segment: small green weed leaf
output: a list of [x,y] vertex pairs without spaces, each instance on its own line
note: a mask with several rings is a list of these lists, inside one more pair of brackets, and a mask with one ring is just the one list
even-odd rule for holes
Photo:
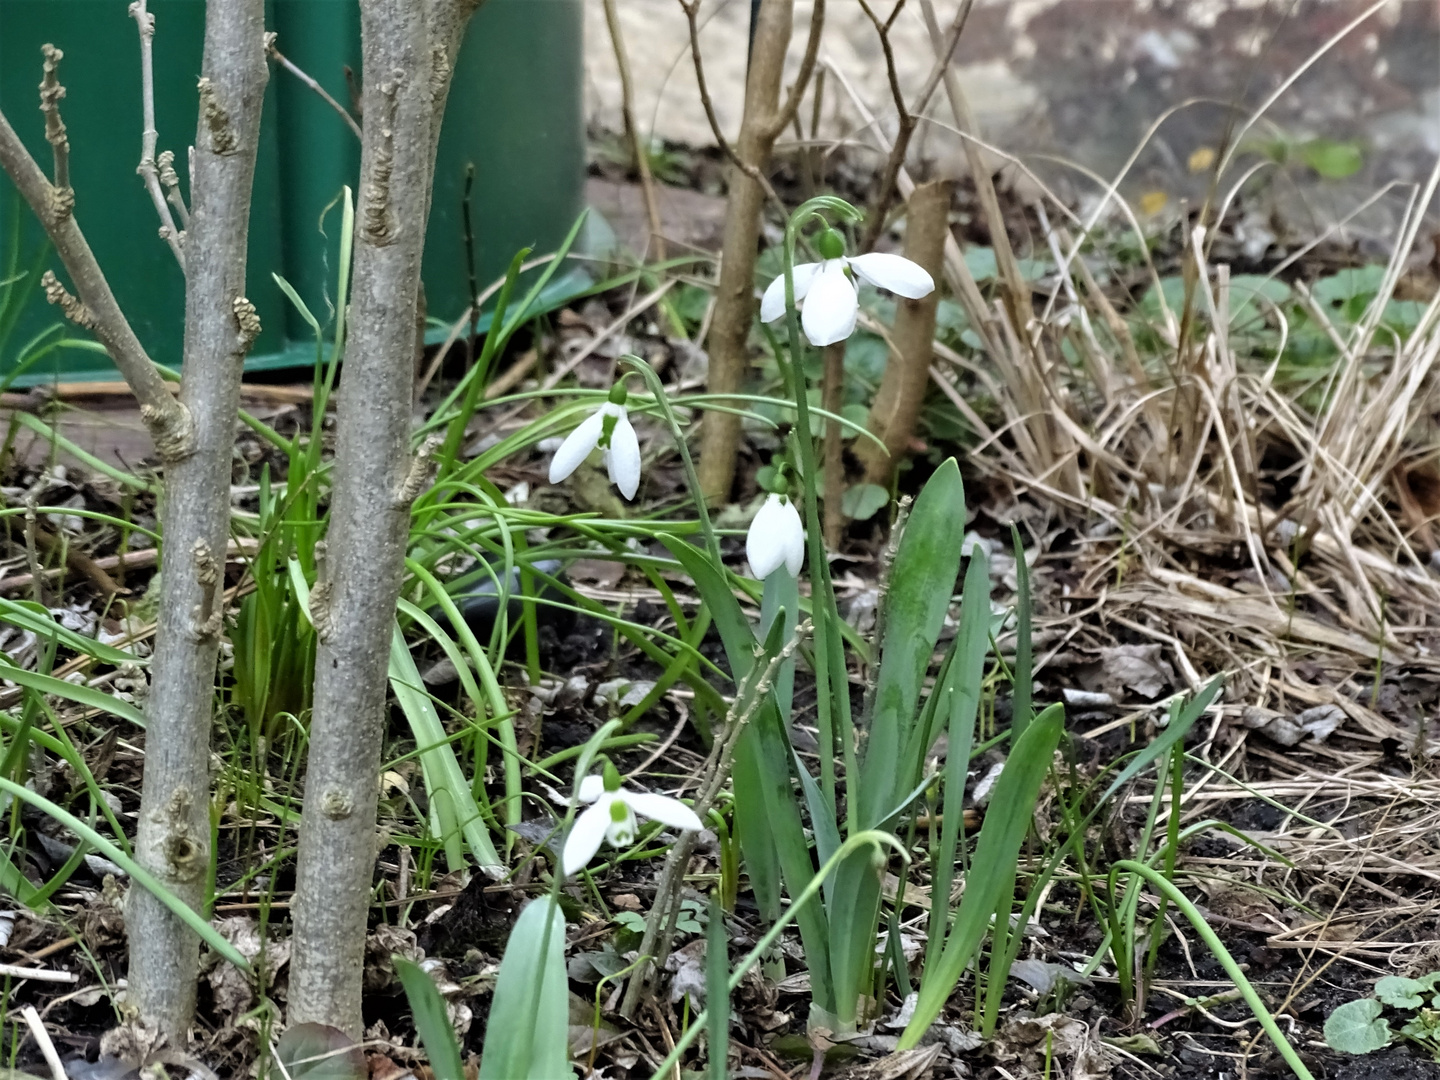
[[1162,321],[1162,312],[1161,297],[1171,313],[1178,319],[1184,304],[1185,286],[1183,278],[1179,275],[1171,275],[1161,279],[1159,283],[1159,292],[1154,285],[1144,295],[1139,306],[1140,313],[1148,322],[1159,325]]
[[1337,141],[1324,138],[1316,138],[1303,143],[1299,148],[1299,156],[1310,168],[1326,179],[1342,179],[1357,173],[1363,165],[1363,154],[1358,143]]
[[364,1080],[368,1075],[368,1066],[362,1049],[342,1031],[325,1025],[307,1023],[289,1026],[279,1039],[276,1048],[276,1058],[286,1074],[294,1080]]
[[965,261],[972,275],[979,283],[995,278],[998,273],[998,266],[995,254],[992,248],[984,246],[970,246],[965,254]]
[[1372,297],[1379,291],[1386,273],[1385,267],[1378,264],[1370,264],[1362,267],[1344,269],[1316,281],[1311,291],[1315,300],[1323,305],[1339,304],[1354,299]]
[[1387,976],[1377,981],[1373,994],[1383,1003],[1394,1007],[1413,1009],[1420,1008],[1424,1002],[1424,995],[1435,988],[1437,982],[1440,982],[1440,971],[1415,979],[1396,976]]
[[889,358],[889,344],[878,335],[863,330],[855,332],[848,340],[845,347],[844,368],[847,373],[873,386],[879,383]]
[[1016,264],[1022,278],[1029,282],[1033,283],[1053,272],[1054,268],[1053,264],[1047,260],[1028,258],[1017,258]]
[[[495,987],[481,1063],[480,1080],[565,1080],[573,1075],[568,1062],[569,991],[564,957],[565,921],[561,910],[546,896],[531,902],[521,913],[507,943]],[[436,1068],[438,1080],[452,1080]]]
[[1357,1055],[1361,1055],[1381,1049],[1390,1043],[1392,1034],[1388,1024],[1380,1015],[1383,1009],[1381,1001],[1368,997],[1343,1004],[1333,1011],[1324,1023],[1324,1034],[1327,1045],[1334,1050]]
[[1260,275],[1236,275],[1230,281],[1230,326],[1237,332],[1252,332],[1262,327],[1267,313],[1271,310],[1271,302],[1275,305],[1283,304],[1291,299],[1292,291],[1288,284],[1277,279]]
[[613,921],[628,931],[643,934],[646,927],[645,917],[636,912],[626,911],[616,911],[613,917]]
[[1144,1054],[1154,1056],[1161,1056],[1164,1052],[1156,1040],[1150,1035],[1143,1033],[1138,1033],[1133,1035],[1120,1037],[1102,1037],[1102,1041],[1106,1044],[1133,1054]]
[[842,499],[842,513],[848,518],[859,521],[869,520],[890,501],[889,492],[881,485],[867,483],[853,486],[847,489]]
[[1418,326],[1424,314],[1425,305],[1415,300],[1392,300],[1387,302],[1381,317],[1381,323],[1387,328],[1393,331],[1403,338],[1408,337]]

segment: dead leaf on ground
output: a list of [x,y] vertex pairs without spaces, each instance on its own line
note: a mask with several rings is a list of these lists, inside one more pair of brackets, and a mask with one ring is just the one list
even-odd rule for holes
[[1097,1032],[1083,1022],[1061,1014],[1052,1014],[1043,1017],[1018,1019],[1004,1025],[994,1040],[993,1049],[997,1059],[1002,1063],[1014,1061],[1037,1074],[1044,1069],[1047,1052],[1061,1061],[1070,1063],[1069,1072],[1062,1074],[1069,1080],[1106,1080],[1120,1059],[1115,1051],[1102,1042]]
[[1101,690],[1118,684],[1148,699],[1156,699],[1175,683],[1175,671],[1163,656],[1161,643],[1147,644],[1124,644],[1100,649],[1101,658],[1098,684],[1090,689]]

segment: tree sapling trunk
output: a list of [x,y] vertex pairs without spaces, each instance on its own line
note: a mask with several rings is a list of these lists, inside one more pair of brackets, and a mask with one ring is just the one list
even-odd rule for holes
[[[824,12],[824,0],[814,2],[809,40],[800,71],[783,107],[778,103],[785,58],[792,31],[793,0],[762,0],[756,21],[740,133],[733,151],[719,131],[703,78],[696,26],[696,3],[682,2],[690,19],[693,57],[704,103],[716,138],[731,159],[727,180],[729,192],[722,241],[721,266],[711,327],[707,342],[709,356],[708,389],[713,395],[739,392],[749,363],[747,344],[755,307],[754,271],[761,225],[761,212],[770,187],[763,177],[776,139],[793,118],[814,64]],[[734,413],[711,411],[704,420],[698,473],[706,500],[721,501],[728,498],[733,481],[742,419]]]
[[[870,409],[868,427],[885,445],[885,452],[868,439],[857,439],[854,449],[865,468],[867,482],[888,486],[913,436],[929,380],[939,289],[918,300],[897,298],[895,323],[892,334],[893,353]],[[904,252],[906,257],[920,265],[938,281],[942,271],[953,183],[939,179],[916,187],[908,200]]]
[[[230,471],[243,360],[260,326],[245,294],[246,248],[251,191],[263,95],[268,76],[263,54],[263,0],[233,0],[208,4],[192,188],[194,200],[185,258],[177,232],[166,237],[188,273],[183,378],[177,402],[126,320],[74,217],[75,194],[68,185],[68,141],[57,107],[64,94],[56,73],[63,53],[47,44],[42,106],[56,163],[52,185],[0,115],[0,162],[39,218],[69,275],[74,296],[52,272],[43,278],[46,295],[70,320],[94,333],[130,385],[165,467],[161,603],[147,714],[146,762],[136,848],[137,859],[163,886],[197,911],[202,909],[209,858],[209,743],[221,617],[220,600],[229,518]],[[132,885],[127,903],[130,1005],[143,1023],[172,1044],[183,1048],[193,1015],[198,974],[198,939],[148,891]],[[141,3],[137,10],[147,54],[147,93],[149,17]]]
[[402,577],[410,504],[424,483],[425,461],[410,454],[413,364],[421,262],[440,124],[461,35],[476,5],[470,0],[362,0],[363,116],[360,199],[355,238],[351,329],[339,395],[339,420],[325,575],[312,592],[312,613],[319,641],[304,804],[293,905],[294,934],[289,995],[290,1022],[319,1022],[358,1036],[361,1029],[361,977],[368,905],[376,855],[376,812],[392,626]]

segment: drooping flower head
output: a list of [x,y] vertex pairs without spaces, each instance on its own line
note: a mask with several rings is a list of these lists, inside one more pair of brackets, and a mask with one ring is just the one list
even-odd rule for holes
[[797,578],[803,565],[805,550],[805,531],[799,512],[788,495],[788,485],[783,464],[776,472],[768,495],[752,522],[746,538],[746,553],[753,575],[762,581],[782,567],[793,577]]
[[[855,329],[859,311],[857,278],[906,298],[919,299],[934,290],[934,281],[930,274],[917,264],[899,255],[875,252],[853,257],[846,257],[844,238],[837,230],[828,227],[817,237],[816,246],[823,261],[796,265],[793,269],[794,299],[800,307],[802,328],[811,344],[820,347],[846,340]],[[779,320],[785,315],[784,273],[771,282],[762,297],[761,320],[768,323]]]
[[550,483],[556,484],[570,476],[597,447],[602,449],[608,476],[627,500],[633,500],[638,489],[641,465],[638,441],[625,407],[627,393],[621,381],[612,387],[607,402],[588,417],[568,435],[553,457],[549,472]]
[[704,826],[692,809],[676,799],[647,792],[630,791],[622,786],[621,779],[612,762],[606,761],[602,773],[588,775],[582,780],[578,795],[580,801],[592,804],[577,817],[565,842],[561,859],[563,873],[568,876],[578,872],[595,856],[603,841],[618,849],[633,844],[638,831],[637,815],[682,830],[700,830]]

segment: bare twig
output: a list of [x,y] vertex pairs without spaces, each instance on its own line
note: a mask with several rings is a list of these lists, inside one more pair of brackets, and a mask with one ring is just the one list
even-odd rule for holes
[[304,807],[297,855],[289,1001],[291,1022],[321,1022],[359,1036],[361,1029],[362,964],[375,856],[377,785],[384,729],[388,660],[416,476],[410,446],[414,373],[407,360],[413,353],[425,230],[441,123],[456,55],[475,3],[471,0],[360,0],[364,89],[360,193],[354,249],[352,319],[340,396],[327,557],[328,616],[317,620],[318,645]]
[[52,303],[60,303],[68,316],[94,333],[131,387],[140,403],[142,416],[163,458],[172,461],[189,452],[192,430],[188,411],[172,398],[160,374],[126,320],[71,211],[68,199],[61,198],[29,153],[5,117],[0,112],[0,163],[46,230],[79,295],[71,296],[50,273],[42,283]]
[[361,127],[354,117],[311,76],[305,72],[279,51],[275,44],[277,35],[272,32],[266,34],[265,41],[267,55],[314,92],[340,115],[357,139],[363,138]]
[[897,0],[888,18],[882,23],[867,0],[860,0],[861,7],[874,25],[881,41],[891,93],[897,112],[898,129],[882,172],[875,196],[867,213],[866,227],[861,244],[861,251],[872,250],[884,227],[884,222],[895,193],[897,179],[920,115],[925,109],[942,77],[953,78],[950,61],[973,4],[973,0],[964,0],[941,43],[937,43],[935,59],[930,72],[912,104],[907,106],[900,85],[889,31],[907,0]]
[[[694,811],[702,821],[729,780],[735,745],[744,728],[769,697],[776,674],[810,633],[812,625],[808,620],[798,625],[792,638],[762,667],[757,666],[742,682],[727,714],[725,727],[717,735],[701,772],[705,779],[694,801]],[[644,992],[649,971],[662,965],[668,952],[679,907],[678,896],[685,869],[694,850],[699,834],[685,831],[672,847],[656,886],[655,897],[639,949],[641,957],[653,957],[653,961],[642,962],[630,978],[620,1011],[623,1016],[633,1016]]]
[[628,55],[616,7],[616,0],[603,0],[604,11],[620,78],[622,114],[625,135],[632,157],[632,165],[639,177],[651,232],[649,246],[657,259],[664,260],[665,250],[661,219],[657,202],[654,182],[649,163],[648,146],[643,144],[635,119],[633,105],[633,87]]
[[[194,212],[186,280],[186,317],[180,402],[194,426],[190,454],[167,463],[161,516],[163,536],[158,626],[147,709],[147,757],[135,848],[137,861],[160,881],[164,889],[195,910],[204,910],[206,869],[211,863],[209,812],[211,719],[224,604],[224,560],[230,525],[230,485],[242,370],[260,326],[255,309],[245,294],[252,188],[268,69],[263,55],[264,0],[234,0],[206,6],[205,41],[198,89],[200,109],[190,173]],[[142,1018],[157,1027],[171,1045],[183,1047],[193,1018],[199,965],[198,940],[174,912],[149,890],[132,888],[125,903],[130,952],[129,993]],[[145,169],[152,197],[163,208],[158,169]],[[153,164],[154,122],[147,120],[145,164]],[[137,0],[143,42],[148,41],[150,25],[141,0]]]
[[61,197],[68,197],[73,203],[73,194],[69,178],[69,145],[66,127],[60,114],[59,103],[67,93],[58,80],[58,67],[64,53],[48,43],[41,48],[44,58],[42,82],[40,90],[41,110],[45,114],[46,137],[53,149],[54,163],[53,184]]
[[36,968],[29,968],[13,964],[0,964],[0,977],[16,979],[27,979],[39,982],[60,983],[77,983],[79,977],[74,973],[70,972]]
[[154,16],[147,9],[147,0],[133,0],[129,7],[129,13],[136,21],[139,34],[141,57],[143,128],[142,139],[142,154],[137,170],[154,205],[161,222],[160,234],[170,247],[182,270],[185,266],[183,239],[170,212],[165,193],[162,189],[156,159],[158,136],[155,115],[153,61]]
[[[911,440],[928,385],[939,297],[938,290],[918,300],[899,299],[892,335],[893,351],[869,412],[869,430],[884,442],[884,450],[868,440],[860,440],[855,447],[856,456],[865,464],[867,482],[888,485]],[[908,201],[905,255],[936,277],[941,272],[946,238],[950,236],[949,215],[953,183],[939,179],[917,187]]]
[[698,17],[700,0],[679,0],[688,22],[692,57],[701,103],[717,145],[732,165],[761,187],[767,199],[783,210],[784,204],[768,180],[754,164],[743,159],[725,136],[719,123],[704,73],[704,66],[698,38],[699,30]]

